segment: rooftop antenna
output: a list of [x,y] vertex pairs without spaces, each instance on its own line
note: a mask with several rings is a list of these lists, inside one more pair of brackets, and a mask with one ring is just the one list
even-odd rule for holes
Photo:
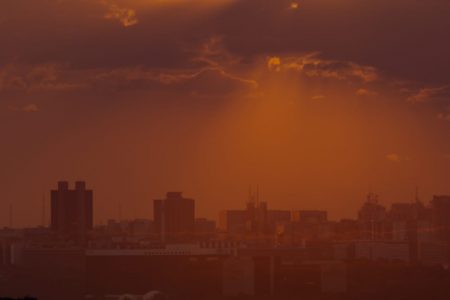
[[378,195],[372,192],[370,192],[367,197],[367,202],[374,204],[377,204],[378,202]]
[[46,225],[46,215],[45,198],[45,193],[43,193],[42,200],[42,226],[45,227]]
[[373,192],[371,184],[369,184],[369,192],[367,196],[367,202],[376,204],[377,202],[378,204],[378,195]]
[[417,205],[420,201],[419,196],[419,189],[417,185],[416,184],[415,195],[415,199]]
[[12,203],[10,203],[9,208],[9,228],[12,228],[13,226],[13,207]]
[[256,188],[256,203],[258,206],[259,203],[259,199],[260,201],[259,196],[259,183]]

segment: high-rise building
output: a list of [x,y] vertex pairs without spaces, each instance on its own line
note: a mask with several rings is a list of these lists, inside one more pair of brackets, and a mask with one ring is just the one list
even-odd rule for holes
[[250,187],[249,194],[249,198],[246,207],[246,229],[247,233],[259,235],[260,234],[266,234],[270,233],[271,227],[269,223],[269,213],[268,206],[267,202],[260,201],[260,194],[259,187],[258,185],[254,194]]
[[187,239],[195,233],[195,200],[186,198],[183,197],[181,192],[168,192],[166,195],[166,199],[160,200],[154,200],[154,217],[155,227],[163,242],[173,240],[182,240]]
[[358,219],[360,235],[360,239],[371,240],[377,240],[385,238],[386,224],[386,216],[387,218],[386,208],[378,202],[378,196],[373,193],[369,193],[366,201],[361,208],[358,213]]
[[260,202],[258,196],[247,203],[246,212],[246,223],[248,232],[254,234],[263,234],[268,233],[269,229],[268,222],[268,207],[267,202]]
[[432,220],[434,225],[436,229],[435,233],[435,237],[440,241],[448,243],[450,245],[450,196],[442,195],[434,196],[431,202],[432,212]]
[[331,234],[331,224],[328,220],[328,215],[327,211],[311,210],[302,210],[298,211],[293,211],[292,216],[293,221],[292,224],[295,235],[299,238],[306,240],[319,240],[328,238]]
[[68,182],[62,181],[58,183],[58,190],[51,190],[51,229],[52,229],[67,237],[78,240],[84,239],[87,231],[93,229],[93,190],[87,190],[85,182],[79,181],[75,183],[75,190],[70,190]]
[[246,232],[246,210],[225,210],[220,212],[219,221],[219,226],[220,230],[225,231],[230,234],[242,234]]
[[327,211],[309,210],[302,210],[298,211],[294,211],[292,215],[293,215],[293,221],[297,222],[312,223],[323,223],[328,221],[328,219],[327,215],[328,215]]
[[197,218],[195,221],[195,231],[196,235],[203,235],[214,234],[216,231],[216,222],[212,220],[209,220],[205,218]]
[[230,234],[247,234],[251,235],[270,234],[275,232],[278,225],[289,223],[291,220],[291,212],[282,210],[269,210],[267,202],[260,201],[259,189],[258,187],[255,194],[250,190],[248,202],[247,201],[245,210],[227,210],[220,212],[219,223],[219,229]]
[[278,231],[277,230],[278,226],[283,226],[290,223],[291,221],[291,211],[285,210],[268,210],[267,215],[268,222],[269,226],[269,231],[274,233]]

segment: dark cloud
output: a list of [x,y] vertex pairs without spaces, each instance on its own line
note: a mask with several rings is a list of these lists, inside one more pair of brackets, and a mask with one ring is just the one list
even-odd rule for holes
[[0,92],[23,91],[31,92],[48,91],[68,91],[83,88],[84,83],[76,80],[74,78],[70,78],[70,71],[64,66],[56,64],[42,64],[33,66],[25,65],[21,65],[9,64],[0,69]]
[[444,28],[450,27],[450,2],[443,0],[420,1],[416,0],[381,1],[377,0],[357,1],[306,0],[299,2],[297,10],[290,9],[292,1],[276,0],[256,0],[236,1],[222,8],[206,13],[194,5],[184,2],[165,6],[137,5],[138,1],[98,1],[4,0],[1,5],[3,13],[0,18],[4,23],[1,28],[2,46],[0,61],[4,64],[13,61],[35,64],[53,62],[70,64],[74,68],[113,68],[141,66],[160,68],[183,68],[192,66],[191,49],[212,36],[221,36],[225,47],[235,56],[244,58],[249,61],[263,55],[285,55],[291,53],[319,52],[328,60],[353,62],[359,65],[373,66],[394,77],[427,83],[446,84],[450,77],[450,43]]
[[352,80],[356,79],[365,82],[371,82],[377,80],[379,77],[378,71],[374,67],[359,65],[355,63],[342,61],[329,60],[321,58],[317,53],[308,53],[300,56],[290,57],[271,57],[268,61],[268,66],[270,70],[281,71],[281,70],[288,71],[295,71],[300,73],[307,77],[315,77],[327,79],[348,80]]
[[217,29],[226,36],[229,47],[235,52],[251,56],[257,53],[283,53],[320,51],[326,58],[344,61],[352,61],[359,64],[375,66],[393,76],[428,82],[447,82],[450,77],[450,61],[447,54],[450,50],[450,43],[443,29],[450,27],[450,2],[443,0],[422,1],[412,0],[381,1],[377,0],[358,1],[354,0],[337,1],[325,0],[303,0],[298,11],[294,14],[284,9],[288,1],[263,1],[251,0],[239,2],[217,20]]

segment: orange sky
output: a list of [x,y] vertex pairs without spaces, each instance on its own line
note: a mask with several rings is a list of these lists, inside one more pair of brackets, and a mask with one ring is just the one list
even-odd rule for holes
[[450,58],[450,44],[442,29],[450,26],[450,2],[440,0],[343,1],[320,0],[289,1],[273,0],[198,1],[104,0],[57,1],[53,0],[4,0],[0,5],[0,134],[0,226],[8,225],[8,206],[13,202],[15,226],[27,226],[41,224],[41,202],[58,180],[86,180],[95,193],[96,223],[118,216],[118,202],[122,203],[124,218],[151,217],[151,200],[162,197],[167,191],[178,190],[197,200],[197,215],[216,218],[220,209],[244,207],[249,184],[261,186],[263,198],[273,209],[328,209],[332,218],[354,217],[370,186],[385,204],[413,200],[416,184],[423,200],[428,201],[433,194],[450,194]]

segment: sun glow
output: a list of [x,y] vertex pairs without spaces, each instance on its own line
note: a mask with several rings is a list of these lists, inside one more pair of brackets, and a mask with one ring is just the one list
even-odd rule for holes
[[292,10],[296,10],[299,9],[299,4],[296,2],[292,2],[290,5],[290,9]]

